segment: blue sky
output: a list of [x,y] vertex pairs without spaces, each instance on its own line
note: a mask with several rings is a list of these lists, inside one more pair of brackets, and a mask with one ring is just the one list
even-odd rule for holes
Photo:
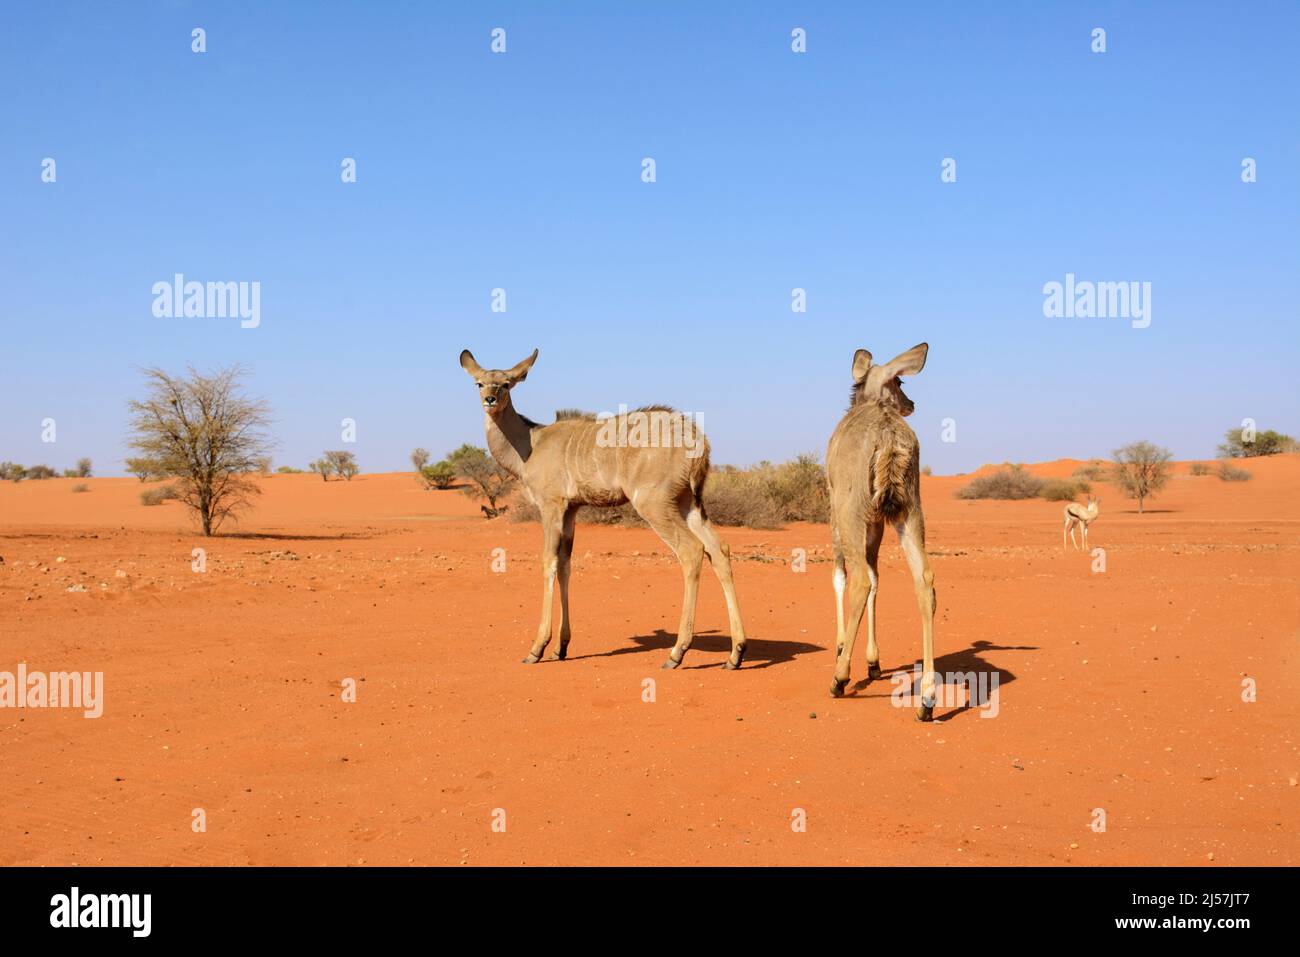
[[[474,390],[456,358],[468,346],[485,367],[507,367],[540,346],[541,356],[515,402],[535,419],[568,405],[599,411],[660,401],[700,414],[718,461],[740,464],[823,448],[845,405],[854,348],[885,359],[925,339],[931,346],[928,367],[908,384],[925,461],[942,474],[994,461],[1106,455],[1122,442],[1149,437],[1184,457],[1210,456],[1223,430],[1243,419],[1300,434],[1295,368],[1300,357],[1300,5],[1293,3],[586,4],[7,2],[0,13],[0,324],[0,459],[65,467],[89,454],[102,474],[121,473],[127,398],[139,392],[138,367],[247,365],[250,389],[275,408],[278,462],[301,466],[327,448],[353,448],[365,471],[401,469],[416,444],[438,453],[483,436]],[[261,282],[261,326],[247,330],[231,319],[155,318],[151,286],[179,272],[192,280]],[[1151,282],[1151,326],[1135,330],[1126,319],[1045,318],[1042,286],[1069,273],[1088,280]],[[357,445],[340,443],[342,418],[357,420]],[[357,183],[340,182],[342,158],[356,158]],[[792,288],[807,289],[807,313],[790,311]],[[207,30],[207,53],[191,53],[192,28]],[[790,51],[792,28],[807,30],[807,53]],[[1107,30],[1107,52],[1090,52],[1092,28]],[[1257,160],[1258,182],[1241,182],[1242,158]],[[57,443],[41,444],[41,421],[57,420]],[[940,182],[943,158],[957,160],[957,182]],[[494,27],[506,29],[507,53],[490,52]],[[506,289],[508,312],[490,311],[494,287]],[[657,182],[641,182],[642,158],[655,158]],[[56,159],[57,182],[41,182],[43,158]],[[956,420],[956,442],[941,442],[943,419]]]

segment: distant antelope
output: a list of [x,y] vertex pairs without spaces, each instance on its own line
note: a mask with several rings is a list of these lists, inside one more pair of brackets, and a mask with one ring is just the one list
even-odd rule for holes
[[[918,374],[924,366],[929,346],[923,342],[883,365],[873,365],[871,353],[861,348],[855,354],[852,367],[853,384],[850,407],[830,438],[826,462],[830,491],[837,621],[837,660],[830,694],[840,697],[849,679],[853,647],[865,607],[868,633],[868,680],[881,678],[875,623],[878,555],[886,520],[895,526],[913,577],[922,620],[923,670],[918,720],[931,721],[935,694],[933,651],[933,620],[936,603],[934,579],[925,549],[924,521],[920,497],[919,442],[903,418],[913,413],[915,405],[902,391],[900,376]],[[850,605],[847,621],[843,602],[847,583]]]
[[1088,495],[1088,504],[1086,508],[1074,502],[1067,504],[1064,510],[1063,549],[1066,549],[1066,536],[1068,532],[1069,541],[1078,549],[1080,545],[1075,541],[1074,532],[1076,525],[1081,528],[1082,547],[1086,550],[1088,542],[1088,527],[1098,517],[1100,500]]
[[[539,510],[543,529],[542,564],[544,588],[541,622],[525,664],[539,662],[551,638],[554,585],[558,576],[560,588],[559,644],[554,658],[564,660],[571,637],[568,591],[577,510],[581,505],[616,506],[629,502],[675,553],[684,571],[685,587],[677,640],[663,668],[678,668],[692,641],[700,572],[706,552],[725,593],[733,648],[724,668],[739,668],[745,655],[746,641],[732,576],[728,547],[722,542],[704,513],[701,494],[709,469],[709,445],[691,417],[659,405],[601,421],[589,416],[563,418],[544,426],[521,416],[511,404],[511,389],[525,379],[539,351],[507,370],[483,370],[467,349],[460,354],[460,364],[475,381],[484,411],[487,442],[495,461],[520,480],[529,499]],[[644,418],[660,428],[661,436],[646,435]]]

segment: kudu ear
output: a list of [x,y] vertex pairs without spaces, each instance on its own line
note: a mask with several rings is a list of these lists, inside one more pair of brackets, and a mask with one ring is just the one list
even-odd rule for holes
[[887,364],[894,375],[909,376],[918,374],[924,367],[928,352],[928,344],[923,342],[898,355]]
[[467,349],[460,354],[459,362],[462,368],[471,376],[476,378],[482,375],[484,371],[475,360],[470,351]]
[[865,378],[872,364],[872,354],[868,351],[864,349],[858,349],[855,353],[852,368],[852,374],[854,382],[859,382]]
[[513,367],[507,373],[512,382],[519,382],[525,379],[530,369],[535,362],[539,354],[539,350],[535,348],[530,356]]

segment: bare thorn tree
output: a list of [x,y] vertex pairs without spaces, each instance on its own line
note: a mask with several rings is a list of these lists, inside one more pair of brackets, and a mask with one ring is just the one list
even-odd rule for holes
[[130,401],[131,448],[166,477],[173,477],[181,501],[198,515],[204,536],[210,536],[229,517],[250,505],[252,496],[262,491],[246,474],[258,470],[260,460],[270,452],[269,409],[264,402],[245,397],[241,391],[244,370],[238,365],[209,375],[200,374],[191,367],[185,376],[172,375],[154,367],[143,371],[148,395],[142,400]]
[[1136,499],[1141,515],[1145,498],[1153,496],[1169,481],[1171,452],[1148,441],[1138,441],[1115,450],[1113,454],[1115,463],[1111,479],[1128,497]]
[[339,451],[325,451],[323,460],[328,464],[332,471],[349,482],[360,470],[353,453],[349,451],[337,450]]

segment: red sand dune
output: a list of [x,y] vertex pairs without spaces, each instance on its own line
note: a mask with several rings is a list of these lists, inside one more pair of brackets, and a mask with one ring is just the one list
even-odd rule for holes
[[[458,493],[420,491],[410,475],[362,475],[349,484],[306,475],[267,478],[255,510],[224,536],[203,540],[176,503],[143,508],[135,479],[49,481],[0,484],[0,669],[104,671],[106,706],[99,720],[65,710],[0,709],[0,864],[1299,864],[1300,604],[1297,598],[1300,456],[1245,462],[1254,479],[1240,484],[1179,473],[1144,515],[1109,486],[1090,543],[1105,550],[1107,571],[1094,574],[1090,555],[1061,549],[1061,502],[961,502],[952,495],[969,477],[926,477],[923,490],[939,599],[936,640],[939,671],[998,670],[998,715],[942,704],[928,726],[891,704],[889,681],[866,684],[862,636],[847,698],[829,699],[834,625],[827,527],[800,524],[780,531],[727,530],[751,646],[745,668],[725,673],[726,613],[715,579],[704,573],[696,643],[680,671],[660,672],[680,614],[681,574],[669,551],[649,530],[580,527],[575,552],[571,660],[522,666],[535,627],[540,593],[539,526],[481,519],[476,504]],[[911,668],[919,652],[919,616],[893,533],[884,548],[878,615],[885,673]],[[1032,466],[1039,475],[1069,475],[1077,461]],[[340,701],[342,679],[357,679],[357,702]],[[807,573],[790,570],[795,548],[808,551]],[[1257,681],[1258,701],[1242,702],[1244,677]],[[191,571],[193,548],[206,549],[207,571]],[[507,571],[491,571],[494,548],[506,549]],[[191,830],[193,809],[205,809],[207,832]],[[1106,811],[1105,833],[1089,829],[1096,807]],[[642,701],[645,678],[656,681],[656,702]],[[795,808],[806,812],[806,832],[791,829]],[[492,830],[494,809],[505,810],[505,833]]]

